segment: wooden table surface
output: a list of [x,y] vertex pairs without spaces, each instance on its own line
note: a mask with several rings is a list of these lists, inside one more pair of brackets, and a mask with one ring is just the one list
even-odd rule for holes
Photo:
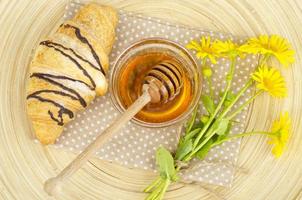
[[[301,58],[302,46],[302,0],[169,0],[130,0],[124,1],[110,0],[100,2],[131,11],[138,11],[148,15],[167,19],[181,23],[206,29],[228,32],[238,35],[250,35],[276,33],[288,38],[296,51],[296,63],[289,70],[282,70],[288,83],[289,96],[284,100],[273,100],[264,95],[257,99],[251,112],[248,129],[269,129],[272,119],[278,116],[281,110],[288,110],[294,121],[288,151],[277,161],[271,154],[265,137],[254,137],[243,139],[234,182],[230,188],[215,187],[207,185],[191,185],[177,184],[172,186],[167,194],[165,199],[185,200],[210,199],[245,200],[283,200],[302,199],[302,86],[302,62]],[[141,191],[156,176],[151,172],[129,169],[98,160],[92,160],[73,176],[71,180],[65,183],[62,196],[55,198],[50,198],[43,192],[42,183],[48,178],[58,173],[75,156],[61,150],[57,150],[34,143],[25,112],[25,79],[31,50],[41,38],[47,35],[57,24],[62,17],[67,0],[0,0],[0,152],[0,199],[9,200],[15,199],[38,200],[50,199],[71,200],[90,200],[94,199],[107,200],[130,200],[143,199],[144,195]]]

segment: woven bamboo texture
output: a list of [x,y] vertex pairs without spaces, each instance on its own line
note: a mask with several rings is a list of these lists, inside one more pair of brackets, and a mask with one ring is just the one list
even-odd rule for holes
[[[246,0],[242,1],[220,0],[151,0],[147,1],[139,0],[120,1],[116,0],[104,0],[103,3],[112,5],[117,8],[140,12],[150,16],[168,19],[181,23],[206,29],[227,32],[242,36],[246,35],[251,36],[262,33],[276,33],[288,38],[296,51],[296,64],[289,69],[283,72],[288,83],[289,97],[284,100],[274,100],[264,95],[255,101],[249,116],[248,129],[269,129],[273,118],[278,117],[280,110],[288,110],[293,118],[293,125],[289,148],[281,158],[277,160],[271,155],[267,140],[263,137],[244,138],[242,144],[234,182],[230,188],[224,188],[205,185],[195,185],[177,184],[172,186],[166,195],[166,199],[185,200],[210,200],[214,199],[239,200],[283,200],[302,199],[302,70],[302,0]],[[27,74],[31,51],[41,38],[49,34],[54,27],[58,25],[64,14],[65,0],[0,0],[0,152],[0,199],[9,200],[13,199],[40,200],[48,199],[67,200],[135,200],[143,199],[144,195],[141,191],[155,177],[155,173],[139,170],[129,169],[98,160],[92,160],[74,175],[64,186],[63,192],[60,197],[50,198],[43,192],[42,185],[46,179],[56,174],[73,159],[75,155],[48,147],[44,147],[33,142],[33,138],[25,112],[25,81]]]

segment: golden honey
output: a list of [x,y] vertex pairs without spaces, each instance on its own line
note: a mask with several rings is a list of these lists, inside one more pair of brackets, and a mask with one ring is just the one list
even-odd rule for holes
[[[144,78],[150,69],[163,61],[171,60],[178,63],[180,62],[177,59],[169,54],[164,52],[149,52],[147,51],[134,56],[125,63],[124,62],[123,70],[120,71],[120,75],[118,79],[117,90],[117,94],[123,107],[127,108],[141,95],[142,91],[142,86],[144,83]],[[169,121],[174,119],[186,112],[193,98],[193,94],[192,83],[185,68],[184,69],[180,63],[179,67],[182,68],[183,73],[182,80],[182,86],[179,93],[172,99],[167,102],[154,103],[150,103],[145,106],[135,117],[140,120],[150,123],[160,123]]]

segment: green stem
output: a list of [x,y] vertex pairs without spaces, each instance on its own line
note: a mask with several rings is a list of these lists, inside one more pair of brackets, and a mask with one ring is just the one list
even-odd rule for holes
[[231,119],[233,118],[238,114],[249,104],[258,96],[264,91],[262,90],[257,91],[249,100],[248,100],[238,108],[234,112],[230,114],[231,115],[226,118]]
[[203,143],[200,143],[197,147],[193,149],[193,151],[184,158],[185,163],[186,162],[190,160],[191,160],[195,153],[196,153],[211,139],[215,134],[215,133],[212,128],[212,126],[207,133],[208,136],[201,142]]
[[151,183],[148,187],[144,189],[144,192],[149,192],[159,184],[161,180],[161,177],[158,177],[156,180]]
[[219,118],[223,118],[230,110],[233,106],[240,98],[247,89],[252,85],[253,81],[250,79],[241,89],[235,97],[234,99],[226,108],[221,114]]
[[[242,95],[252,84],[253,83],[251,79],[250,79],[238,93],[235,98],[221,114],[218,118],[217,120],[221,120],[229,111],[233,106],[239,99]],[[216,133],[211,129],[213,128],[210,128],[207,134],[208,135],[206,139],[201,143],[198,146],[198,147],[191,152],[191,156],[193,155],[201,149],[212,137]],[[220,102],[221,106],[224,103],[225,99],[226,98],[222,98]],[[224,94],[226,96],[229,91],[230,87],[227,87],[227,89]],[[187,161],[191,158],[188,156],[185,161]],[[232,76],[231,79],[232,81]]]
[[[240,113],[243,108],[250,103],[259,95],[262,93],[262,90],[259,90],[258,92],[242,105],[235,111],[232,113],[230,117],[227,118],[231,119],[237,115],[239,113]],[[225,116],[230,109],[238,100],[243,92],[245,92],[247,88],[251,85],[253,81],[250,79],[247,83],[245,87],[243,87],[241,91],[240,91],[236,97],[234,102],[229,106],[227,107],[229,108],[228,111],[222,113],[224,114],[221,115]],[[259,65],[257,66],[261,66],[270,56],[269,54],[265,54],[265,56],[259,61]]]
[[[231,59],[231,63],[230,70],[228,76],[229,76],[227,80],[227,85],[221,100],[217,106],[214,112],[210,117],[210,118],[203,128],[198,136],[195,140],[193,145],[193,149],[194,149],[191,153],[186,156],[185,155],[184,161],[186,161],[190,160],[193,155],[201,148],[200,146],[205,144],[212,136],[211,136],[204,141],[199,145],[198,144],[201,138],[206,131],[207,131],[210,126],[212,122],[215,118],[222,106],[224,102],[231,87],[231,85],[234,73],[235,63],[235,58],[233,58]],[[211,135],[213,135],[212,133]],[[198,145],[198,148],[197,146]]]
[[208,58],[203,58],[202,61],[202,66],[205,66],[206,62],[206,59]]
[[186,128],[186,134],[190,132],[195,122],[196,117],[199,107],[198,105],[197,105],[193,112],[193,115],[192,115]]
[[210,89],[210,96],[213,100],[214,96],[212,85],[212,82],[211,77],[207,77],[208,85]]
[[[212,99],[214,95],[213,96],[212,82],[211,77],[206,77],[204,76],[206,79],[208,83],[208,85],[210,89],[210,95]],[[206,65],[206,59],[205,57],[202,61],[202,66],[205,67]]]
[[245,136],[249,136],[257,134],[268,135],[273,135],[272,133],[268,132],[261,131],[257,131],[255,132],[249,132],[233,135],[232,135],[213,144],[211,147],[212,147],[222,144],[222,143],[233,139],[240,138]]
[[259,65],[257,66],[261,66],[269,59],[270,55],[271,54],[265,54],[264,57],[263,55],[261,60],[260,58]]
[[[233,106],[239,99],[242,95],[251,85],[253,83],[252,80],[249,80],[245,85],[239,92],[236,96],[234,100],[232,102],[221,114],[217,119],[218,121],[222,119],[230,110]],[[192,156],[202,148],[215,134],[215,133],[212,128],[210,128],[207,134],[208,135],[206,139],[195,148],[194,149],[189,155],[190,156],[185,157],[185,161],[186,161],[190,160]],[[235,111],[231,114],[231,117],[228,117],[229,120],[233,118],[235,116],[240,112],[242,111],[244,107],[253,101],[262,91],[258,91],[257,93],[242,105]],[[225,99],[222,98],[220,102],[220,103],[222,102],[223,103]]]
[[168,188],[168,187],[170,184],[171,183],[169,179],[166,179],[162,190],[161,189],[161,193],[160,193],[158,198],[155,200],[162,200],[164,196],[164,195],[166,192]]
[[160,194],[165,183],[162,178],[160,181],[160,182],[155,189],[155,190],[150,193],[145,199],[146,200],[157,200],[157,199]]

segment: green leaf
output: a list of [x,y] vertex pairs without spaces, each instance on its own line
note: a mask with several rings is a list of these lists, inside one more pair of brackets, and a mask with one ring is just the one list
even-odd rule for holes
[[[231,100],[233,97],[233,100],[236,96],[232,91],[228,91],[226,98],[227,99]],[[224,91],[223,90],[219,92],[219,96],[222,97],[224,95]]]
[[163,147],[159,147],[157,150],[156,155],[156,164],[157,164],[159,168],[160,176],[164,179],[168,179],[174,181],[178,179],[177,173],[175,169],[174,162],[174,160],[170,152]]
[[194,130],[198,128],[201,128],[201,130],[204,126],[204,122],[203,124],[200,120],[199,122],[195,123],[193,127],[191,128]]
[[229,120],[227,119],[222,119],[218,121],[215,121],[213,125],[213,129],[216,134],[221,135],[225,134],[228,128],[229,122]]
[[209,114],[213,114],[215,110],[215,106],[214,102],[210,96],[206,95],[202,95],[201,98],[202,101],[204,106],[208,112]]
[[194,137],[195,137],[195,135],[201,131],[201,128],[196,128],[184,136],[184,140],[188,140]]
[[210,150],[213,143],[213,139],[211,139],[195,154],[195,158],[196,157],[201,160],[203,160]]
[[185,140],[181,142],[180,142],[175,155],[175,159],[178,160],[182,160],[188,153],[192,151],[193,147],[193,144],[192,139],[188,139],[186,140]]
[[219,135],[215,140],[215,143],[219,143],[220,145],[220,141],[225,139],[226,137],[227,139],[227,135],[228,136],[230,132],[232,127],[232,123],[230,121],[227,128],[227,129],[223,135]]
[[223,97],[224,93],[224,91],[220,91],[219,93],[219,97]]
[[206,124],[208,121],[210,117],[206,115],[204,115],[200,117],[200,122],[201,120],[202,124]]
[[236,96],[232,91],[230,91],[227,93],[227,97],[225,97],[229,100],[234,100]]
[[231,104],[231,101],[225,100],[223,104],[226,108],[227,107]]
[[233,125],[231,121],[229,121],[227,129],[224,134],[225,136],[229,135],[229,134],[231,130]]
[[224,106],[228,106],[232,101],[233,103],[233,101],[236,97],[236,95],[231,91],[230,90],[227,94],[226,98],[224,102]]

